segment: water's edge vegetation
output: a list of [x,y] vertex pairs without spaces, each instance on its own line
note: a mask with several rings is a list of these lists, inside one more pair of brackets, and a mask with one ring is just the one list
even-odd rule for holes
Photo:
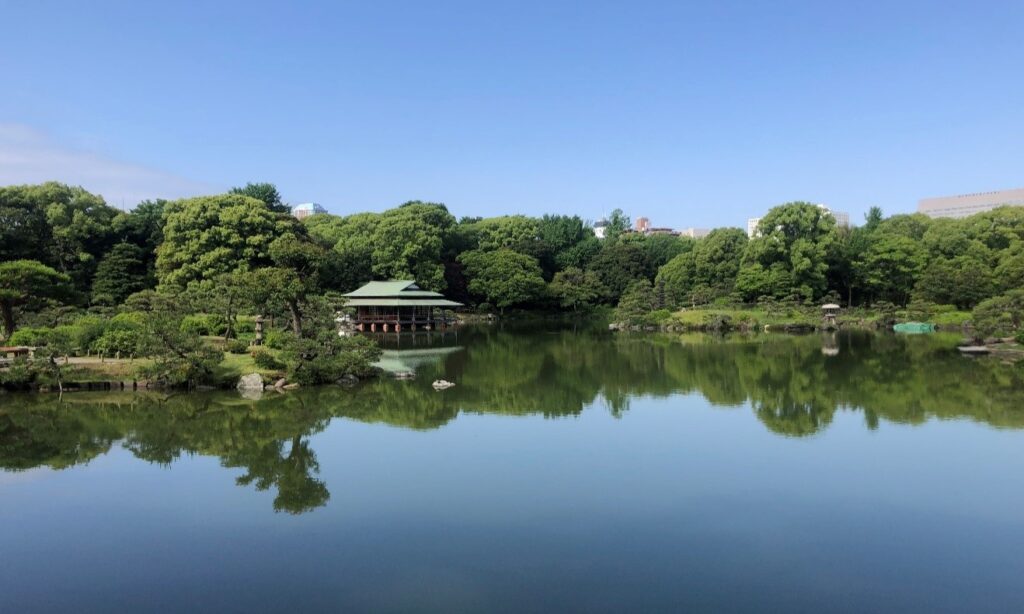
[[[475,217],[455,218],[443,204],[413,201],[380,213],[317,214],[301,220],[291,216],[272,183],[247,184],[228,193],[173,201],[144,202],[124,213],[84,189],[53,183],[0,188],[0,249],[0,311],[5,345],[34,349],[33,359],[0,364],[0,385],[8,388],[61,387],[72,377],[105,377],[107,358],[130,359],[132,376],[167,387],[226,386],[240,367],[298,385],[323,384],[367,375],[380,350],[364,337],[335,335],[335,317],[346,309],[343,294],[370,280],[408,279],[461,303],[467,313],[493,314],[515,309],[566,314],[579,321],[592,321],[611,311],[613,321],[630,326],[712,330],[749,329],[765,325],[808,330],[820,322],[821,302],[845,304],[845,325],[885,327],[902,318],[969,327],[975,338],[1024,336],[1024,208],[1007,206],[958,220],[928,218],[920,214],[885,217],[873,208],[860,227],[839,226],[829,212],[808,202],[790,202],[771,209],[751,237],[738,228],[719,228],[702,238],[635,232],[623,211],[613,211],[599,238],[581,217],[568,215]],[[255,316],[269,323],[265,340],[255,339]]]

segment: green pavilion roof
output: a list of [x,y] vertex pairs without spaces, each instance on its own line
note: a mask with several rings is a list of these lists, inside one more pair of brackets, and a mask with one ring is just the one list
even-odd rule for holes
[[452,308],[462,306],[460,303],[442,298],[436,299],[411,299],[389,298],[374,298],[353,298],[345,303],[346,307],[374,306],[381,307],[441,307]]
[[371,281],[358,289],[345,295],[349,300],[347,306],[386,306],[459,307],[461,303],[445,299],[442,294],[421,289],[414,280],[390,280],[388,281]]

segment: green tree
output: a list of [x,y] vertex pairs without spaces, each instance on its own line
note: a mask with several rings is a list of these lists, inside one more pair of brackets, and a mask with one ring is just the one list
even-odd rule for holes
[[952,259],[936,258],[924,268],[915,285],[915,295],[924,300],[940,304],[952,304],[962,309],[970,309],[983,300],[993,295],[996,288],[991,268],[971,256],[959,256]]
[[151,363],[140,368],[140,372],[146,377],[173,386],[186,386],[190,388],[213,382],[215,368],[223,359],[223,353],[205,344],[200,336],[186,331],[181,325],[184,315],[181,298],[173,295],[164,295],[148,290],[132,295],[131,306],[146,314],[140,321],[142,328],[139,343],[139,352],[153,359]]
[[692,303],[693,291],[697,283],[695,269],[695,255],[692,251],[679,254],[659,269],[656,282],[660,286],[664,287],[667,303],[674,308]]
[[288,214],[291,211],[289,206],[283,202],[281,197],[276,187],[273,183],[263,182],[258,183],[248,183],[243,187],[234,187],[228,192],[231,194],[247,196],[262,201],[272,212]]
[[444,246],[455,224],[455,219],[442,204],[413,201],[381,214],[374,231],[372,243],[372,272],[375,277],[386,279],[415,279],[425,288],[437,291],[445,290],[446,284],[442,259]]
[[615,208],[607,219],[608,224],[605,230],[605,235],[606,239],[614,240],[617,239],[631,228],[631,222],[629,216],[625,215],[621,209]]
[[163,242],[163,216],[167,201],[159,199],[154,201],[144,201],[135,206],[131,211],[118,213],[112,223],[114,235],[122,242],[130,243],[140,248],[143,260],[150,274],[155,277],[156,248]]
[[335,312],[329,302],[318,297],[306,303],[308,325],[298,334],[290,336],[286,342],[281,356],[288,368],[289,380],[306,385],[312,385],[338,382],[345,375],[365,376],[372,370],[371,364],[380,358],[381,351],[378,345],[369,338],[361,336],[339,337],[333,318]]
[[609,298],[616,303],[628,286],[635,281],[646,278],[648,270],[648,265],[644,251],[634,243],[622,242],[603,242],[600,250],[589,263],[588,270],[593,271],[608,290]]
[[587,271],[574,267],[570,267],[561,272],[556,273],[549,285],[549,289],[552,295],[557,297],[562,307],[570,308],[574,311],[597,304],[607,291],[596,274],[592,271]]
[[717,295],[727,295],[733,290],[740,266],[740,262],[748,241],[747,233],[737,228],[719,228],[713,230],[705,237],[696,242],[693,249],[694,255],[693,272],[696,284],[713,290]]
[[244,271],[271,264],[270,245],[277,238],[286,235],[305,235],[304,227],[293,218],[275,213],[262,201],[243,195],[221,195],[194,198],[167,203],[163,245],[159,246],[156,265],[161,287],[185,288],[190,282],[214,278],[222,274],[238,270]]
[[122,303],[127,296],[151,286],[150,280],[142,249],[130,243],[119,243],[100,261],[92,286],[92,303],[107,303],[114,305]]
[[631,324],[639,324],[643,322],[645,317],[656,308],[656,302],[655,292],[650,282],[644,278],[631,283],[624,293],[615,310],[615,319],[619,322],[623,322]]
[[[759,223],[757,236],[748,243],[743,260],[743,268],[754,269],[744,277],[746,283],[741,291],[749,301],[762,295],[785,296],[793,293],[809,300],[822,296],[827,289],[828,256],[836,240],[836,226],[834,217],[824,209],[807,202],[793,202],[771,209]],[[754,277],[779,282],[788,279],[789,287],[772,287],[769,292],[760,292],[766,288],[748,286]],[[766,277],[757,271],[775,272]]]
[[464,253],[458,258],[465,267],[469,281],[468,288],[474,294],[497,306],[503,313],[505,308],[534,301],[543,295],[545,286],[540,267],[535,258],[506,249],[490,251],[478,250]]
[[1005,294],[982,301],[972,312],[972,321],[976,334],[979,338],[1014,335],[1024,329],[1024,289],[1014,289]]
[[994,272],[995,279],[1000,290],[1005,292],[1015,288],[1019,288],[1024,287],[1024,243],[1017,243],[1003,251],[999,263]]
[[904,306],[908,301],[917,279],[925,265],[926,257],[924,249],[919,242],[907,237],[884,232],[880,232],[870,246],[865,257],[866,282],[868,287],[878,298]]
[[34,260],[17,260],[0,263],[0,315],[6,336],[10,337],[16,329],[15,308],[27,304],[34,299],[63,297],[68,293],[67,285],[70,281],[68,276]]
[[101,197],[94,195],[79,187],[71,187],[54,181],[38,185],[11,186],[0,190],[0,260],[32,259],[38,261],[68,275],[77,290],[87,291],[98,260],[113,242],[112,221],[118,211],[106,205]]

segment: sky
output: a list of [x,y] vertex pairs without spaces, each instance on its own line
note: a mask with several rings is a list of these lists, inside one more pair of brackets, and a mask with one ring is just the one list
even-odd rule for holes
[[889,214],[912,212],[923,197],[1024,187],[1024,1],[995,2],[583,1],[448,2],[61,2],[0,0],[0,185],[57,180],[82,186],[127,209],[142,199],[214,193],[251,181],[273,181],[289,203],[316,201],[335,214],[383,210],[411,199],[444,202],[455,216],[562,213],[596,219],[616,208],[672,228],[736,226],[782,202],[804,199],[849,212],[855,222],[874,204]]

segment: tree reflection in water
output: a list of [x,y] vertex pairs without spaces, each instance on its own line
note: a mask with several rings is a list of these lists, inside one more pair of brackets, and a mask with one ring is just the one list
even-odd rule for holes
[[[184,453],[217,457],[225,467],[242,469],[238,484],[276,492],[274,510],[297,514],[325,505],[331,497],[326,484],[317,478],[320,466],[308,440],[337,418],[423,430],[440,428],[462,413],[559,416],[574,416],[591,407],[604,407],[618,417],[629,410],[631,398],[700,393],[714,406],[750,408],[767,429],[784,436],[810,436],[829,426],[837,410],[863,411],[867,428],[878,428],[883,420],[916,425],[930,419],[968,419],[1002,428],[1024,427],[1024,368],[995,361],[966,359],[955,353],[955,338],[936,336],[911,338],[860,333],[834,335],[718,337],[695,335],[619,335],[566,331],[522,331],[488,328],[464,330],[456,340],[461,350],[441,354],[437,363],[421,365],[416,381],[374,380],[350,389],[327,387],[269,394],[257,401],[242,399],[235,393],[66,395],[62,403],[52,395],[5,395],[0,398],[0,468],[12,472],[42,466],[60,469],[88,462],[119,444],[143,461],[169,465]],[[438,376],[458,382],[455,388],[438,394],[429,385]]]

